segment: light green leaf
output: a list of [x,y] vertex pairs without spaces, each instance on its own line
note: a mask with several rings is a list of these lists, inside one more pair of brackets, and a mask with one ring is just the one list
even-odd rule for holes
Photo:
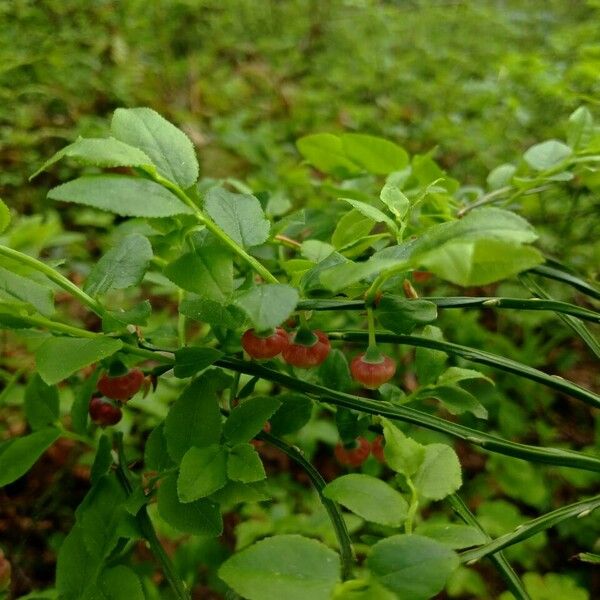
[[219,569],[219,577],[247,600],[271,600],[275,599],[298,600],[330,600],[334,588],[339,579],[339,556],[320,542],[297,535],[280,535],[262,540],[230,557]]
[[175,475],[170,475],[161,481],[157,496],[158,511],[161,517],[170,525],[179,531],[186,533],[216,537],[222,533],[223,527],[222,518],[219,505],[205,498],[183,504],[179,499],[177,491],[177,480]]
[[437,383],[440,384],[456,384],[462,381],[477,379],[481,379],[493,385],[494,385],[493,380],[476,370],[457,367],[450,367],[439,376]]
[[414,483],[421,495],[426,498],[433,500],[440,500],[458,490],[462,483],[461,469],[459,460],[455,452],[449,445],[434,443],[426,446],[424,459],[419,468],[414,478]]
[[53,188],[47,195],[50,199],[76,203],[92,207],[124,216],[158,218],[190,213],[193,211],[169,191],[153,181],[121,175],[94,175],[79,178]]
[[378,582],[404,600],[428,600],[433,597],[443,589],[449,576],[459,565],[458,556],[447,546],[429,538],[413,534],[411,535],[397,535],[386,538],[373,546],[367,560],[367,565],[371,573]]
[[49,386],[42,380],[40,376],[36,373],[29,381],[25,390],[24,409],[26,417],[32,429],[37,430],[42,429],[56,422],[59,417],[59,399],[58,390],[53,386]]
[[417,471],[423,462],[425,455],[425,447],[407,436],[391,422],[389,420],[382,418],[382,422],[385,440],[384,455],[388,466],[395,471],[408,477],[412,477]]
[[38,175],[65,157],[71,158],[82,164],[107,168],[118,167],[152,167],[153,163],[149,156],[137,148],[122,142],[114,138],[80,138],[73,143],[60,150],[40,167],[29,179],[30,181]]
[[295,309],[299,298],[297,290],[289,285],[281,284],[263,284],[252,288],[240,294],[235,300],[235,304],[247,314],[257,331],[269,330],[279,325],[288,318]]
[[224,486],[227,480],[227,455],[223,447],[216,444],[200,448],[193,447],[188,450],[182,458],[177,484],[178,497],[181,502],[188,503],[206,497]]
[[252,195],[232,193],[221,187],[214,187],[207,191],[204,203],[204,207],[207,213],[216,224],[231,238],[238,244],[246,248],[262,244],[269,238],[270,224],[265,216],[259,200]]
[[301,251],[302,256],[313,262],[317,263],[326,258],[336,249],[333,246],[325,242],[318,240],[309,240],[302,242]]
[[553,167],[561,163],[573,153],[572,149],[568,146],[561,142],[556,140],[549,140],[530,147],[523,155],[524,160],[535,170],[542,171]]
[[397,296],[384,295],[376,306],[375,315],[382,326],[391,331],[398,334],[409,334],[418,326],[422,326],[437,319],[437,306],[433,303],[425,300],[413,299],[408,299]]
[[486,543],[488,539],[485,533],[472,526],[463,524],[441,523],[428,523],[426,522],[419,525],[415,530],[415,534],[431,538],[455,550],[468,548]]
[[0,198],[0,234],[4,232],[9,226],[11,220],[11,216],[10,211],[7,205]]
[[46,450],[50,446],[60,437],[60,431],[55,428],[46,428],[25,436],[11,439],[0,446],[0,488],[16,480],[26,473]]
[[84,289],[89,295],[96,296],[105,293],[111,289],[123,289],[138,285],[142,280],[145,273],[148,268],[153,257],[152,247],[147,238],[138,234],[132,234],[121,239],[115,247],[110,249],[93,267],[85,283]]
[[367,236],[373,228],[375,221],[367,217],[360,211],[356,209],[352,209],[343,216],[338,222],[331,239],[333,246],[337,249],[343,248]]
[[363,262],[348,262],[344,264],[338,264],[320,272],[320,281],[325,288],[333,292],[338,292],[351,286],[363,280],[367,280],[385,270],[394,267],[399,267],[403,261],[392,258],[386,259],[376,258],[372,258]]
[[43,315],[48,316],[54,314],[54,306],[53,295],[51,289],[35,281],[12,272],[0,266],[0,291],[4,292],[13,298],[20,300],[27,303]]
[[205,347],[183,347],[175,352],[175,360],[174,375],[179,378],[184,378],[192,376],[208,367],[224,355],[224,354],[215,348]]
[[451,414],[462,414],[465,412],[470,412],[477,417],[481,419],[488,419],[488,411],[477,399],[474,395],[456,385],[437,385],[433,386],[426,386],[420,389],[413,399],[437,398]]
[[382,222],[386,224],[391,231],[396,235],[398,228],[395,222],[391,218],[375,207],[365,202],[347,198],[339,198],[348,203],[356,210],[362,213],[363,215],[377,223]]
[[319,133],[306,136],[299,139],[296,143],[298,150],[304,159],[323,173],[341,175],[355,175],[360,173],[362,169],[347,156],[342,141],[338,136],[327,133]]
[[487,178],[487,184],[492,191],[503,187],[509,185],[517,169],[513,164],[504,164],[497,167],[490,172]]
[[276,397],[268,396],[257,396],[243,401],[236,407],[231,412],[224,426],[223,431],[225,437],[230,444],[235,445],[248,441],[261,431],[265,423],[276,411],[280,407],[281,403]]
[[380,193],[380,199],[398,219],[403,219],[406,215],[410,207],[410,201],[406,196],[397,186],[390,183],[386,183]]
[[574,111],[569,117],[567,127],[567,138],[568,144],[572,149],[585,148],[589,142],[594,132],[594,128],[593,117],[590,111],[585,107],[581,106]]
[[149,156],[160,174],[185,189],[194,184],[198,177],[199,168],[193,145],[189,138],[180,130],[153,110],[144,107],[129,109],[116,109],[111,124],[111,130],[115,138],[140,149]]
[[[591,596],[587,590],[579,586],[573,578],[567,575],[563,575],[556,573],[547,573],[545,576],[538,573],[525,573],[523,577],[523,582],[527,592],[530,596],[531,600],[591,600]],[[499,600],[514,600],[513,594],[509,592],[504,592],[499,596]]]
[[35,355],[37,370],[42,379],[49,385],[55,384],[65,379],[80,369],[110,356],[117,352],[122,346],[122,341],[115,339],[101,336],[93,338],[82,338],[52,337],[46,340],[37,350]]
[[402,525],[407,517],[408,505],[402,495],[382,480],[365,474],[349,474],[337,478],[326,486],[323,491],[324,496],[339,503],[365,520],[388,526],[398,527]]
[[227,474],[230,479],[247,483],[251,483],[265,479],[266,475],[260,456],[252,445],[247,443],[242,443],[233,447],[230,452],[227,461]]
[[200,296],[223,304],[233,291],[233,264],[231,256],[225,249],[215,245],[201,247],[194,252],[185,254],[167,266],[164,271],[164,275],[184,290],[196,293]]
[[371,173],[383,175],[402,169],[408,165],[408,155],[405,150],[396,144],[388,140],[370,135],[346,133],[341,135],[341,139],[345,155],[352,161],[357,164],[365,170]]

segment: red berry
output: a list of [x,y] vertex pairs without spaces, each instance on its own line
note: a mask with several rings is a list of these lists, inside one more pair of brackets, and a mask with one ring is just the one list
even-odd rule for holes
[[286,331],[281,328],[277,328],[274,333],[266,337],[262,337],[256,334],[254,329],[250,329],[245,332],[241,339],[242,348],[254,359],[268,359],[277,356],[288,345],[288,336]]
[[112,377],[107,374],[103,374],[100,378],[97,384],[98,391],[108,398],[125,402],[135,395],[140,389],[144,382],[144,375],[140,369],[134,369],[121,376]]
[[379,435],[371,442],[371,453],[379,462],[383,463],[385,462],[384,449],[384,440],[383,436]]
[[394,375],[396,371],[396,362],[386,355],[381,355],[381,362],[369,362],[365,360],[365,352],[354,358],[351,362],[350,369],[353,378],[367,388],[372,389],[376,389],[391,379]]
[[109,426],[118,423],[122,417],[122,410],[108,399],[103,397],[94,397],[90,400],[89,407],[89,413],[93,422],[101,426]]
[[334,453],[336,458],[340,464],[349,466],[358,467],[367,459],[370,453],[371,449],[369,441],[363,437],[358,437],[355,443],[355,447],[351,448],[346,448],[343,444],[339,443],[335,446]]
[[287,363],[300,368],[309,368],[317,366],[323,363],[326,359],[330,351],[331,347],[329,340],[326,334],[319,330],[312,331],[317,339],[312,345],[306,345],[295,342],[295,334],[290,336],[289,343],[284,349],[282,353],[283,358]]

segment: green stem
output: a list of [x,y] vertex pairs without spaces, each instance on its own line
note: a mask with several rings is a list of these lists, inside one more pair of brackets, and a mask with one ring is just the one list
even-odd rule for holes
[[375,326],[374,312],[372,308],[368,307],[366,311],[367,312],[368,330],[368,345],[369,349],[376,349],[377,347],[376,339]]
[[418,508],[419,503],[418,500],[418,493],[416,488],[413,483],[411,478],[407,476],[406,481],[411,493],[411,499],[405,523],[405,530],[406,534],[412,534],[414,518],[415,518]]
[[460,555],[462,563],[471,563],[505,548],[520,542],[567,519],[575,517],[582,518],[588,515],[593,511],[600,507],[600,494],[591,498],[574,503],[557,509],[521,525],[512,532],[504,535],[488,543],[473,549],[464,552]]
[[156,173],[145,172],[155,181],[164,187],[168,189],[193,210],[197,220],[234,253],[238,256],[266,281],[272,283],[279,283],[278,279],[265,267],[255,258],[250,255],[223,231],[218,225],[208,218],[190,197],[178,186],[172,182]]
[[593,298],[600,301],[600,290],[597,289],[584,280],[569,273],[553,267],[545,265],[541,265],[530,270],[527,272],[564,283]]
[[[178,600],[190,600],[191,597],[186,588],[185,584],[177,572],[170,558],[165,551],[158,537],[148,514],[145,504],[136,515],[136,519],[141,532],[155,557],[160,563],[165,576]],[[123,488],[127,494],[131,494],[133,490],[129,477],[127,465],[124,453],[122,432],[117,432],[114,436],[114,442],[117,449],[118,458],[117,469],[117,476]]]
[[[449,342],[435,340],[419,336],[391,334],[386,332],[378,332],[377,336],[380,342],[395,343],[438,350],[463,358],[469,361],[489,366],[537,382],[578,399],[595,408],[600,408],[600,396],[571,382],[565,380],[561,377],[547,374],[531,367],[495,354]],[[364,342],[368,337],[363,331],[336,331],[334,332],[327,332],[330,339],[360,342]]]
[[348,530],[342,514],[337,504],[323,495],[323,490],[326,485],[325,481],[317,469],[305,458],[300,450],[265,432],[261,432],[257,437],[262,440],[266,441],[278,448],[301,467],[308,475],[320,499],[330,518],[339,544],[342,566],[342,578],[345,580],[352,577],[353,565],[355,560],[351,542]]
[[50,266],[37,259],[13,249],[0,245],[0,254],[36,270],[78,299],[85,305],[101,317],[105,314],[104,308],[93,298],[84,292],[72,282]]
[[[489,558],[504,579],[509,589],[517,600],[531,600],[520,579],[502,552],[498,552],[489,555]],[[462,519],[467,524],[477,529],[486,537],[487,541],[491,541],[491,537],[487,533],[463,501],[456,493],[447,498],[452,508]]]

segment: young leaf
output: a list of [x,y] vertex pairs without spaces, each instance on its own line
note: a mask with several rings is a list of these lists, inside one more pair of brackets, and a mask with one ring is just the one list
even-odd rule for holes
[[115,138],[140,149],[151,158],[159,174],[185,189],[193,185],[198,178],[199,168],[193,145],[190,139],[180,130],[153,110],[144,107],[129,109],[116,109],[111,124],[111,130]]
[[458,556],[446,545],[419,535],[395,535],[382,540],[373,546],[367,560],[367,565],[371,573],[378,582],[404,600],[427,600],[433,597],[443,589],[449,576],[459,565]]
[[437,319],[437,306],[433,303],[425,300],[413,299],[408,299],[397,296],[384,295],[376,306],[375,314],[383,327],[398,334],[409,334],[418,326],[422,326]]
[[213,244],[183,255],[165,267],[164,273],[170,280],[183,289],[197,294],[202,297],[224,304],[227,299],[233,291],[233,264],[231,256],[225,249]]
[[44,316],[51,316],[54,312],[54,303],[52,291],[50,288],[40,284],[35,281],[12,272],[0,266],[0,291],[4,292],[12,297],[27,303]]
[[352,161],[360,166],[365,170],[371,173],[382,175],[386,175],[394,171],[400,170],[408,165],[408,155],[405,150],[396,144],[388,140],[370,135],[348,133],[340,135],[345,155]]
[[177,491],[177,479],[175,475],[170,475],[161,481],[158,491],[157,497],[158,511],[161,517],[170,525],[179,531],[190,534],[217,537],[222,533],[223,527],[222,517],[218,504],[205,498],[186,503],[182,503],[179,499]]
[[259,331],[268,330],[280,325],[295,310],[299,297],[296,288],[283,284],[264,284],[259,286],[255,286],[239,295],[234,303],[245,312],[253,323],[255,329]]
[[303,137],[297,140],[296,145],[301,155],[312,165],[324,173],[342,175],[355,175],[361,173],[361,168],[347,156],[342,141],[338,136],[327,133],[314,134]]
[[220,371],[212,369],[203,373],[189,384],[170,409],[165,421],[164,432],[170,456],[177,462],[181,461],[186,452],[193,447],[204,447],[219,443],[221,432],[221,417],[216,392],[224,387],[223,375]]
[[116,167],[152,167],[152,161],[145,153],[138,149],[114,138],[80,138],[73,143],[60,150],[40,167],[29,179],[30,181],[51,166],[65,157],[71,158],[84,165],[103,167],[107,168]]
[[563,143],[556,140],[549,140],[530,147],[523,156],[524,160],[534,169],[540,171],[549,169],[561,163],[573,153],[572,149]]
[[124,216],[158,218],[192,213],[191,209],[180,201],[175,195],[160,185],[150,180],[119,175],[94,175],[79,178],[53,188],[47,195],[50,199],[81,204]]
[[227,480],[227,455],[223,447],[216,444],[200,448],[193,447],[188,450],[182,458],[177,484],[178,495],[181,502],[188,503],[206,497],[224,486]]
[[391,218],[375,207],[367,203],[347,198],[340,198],[340,199],[350,204],[354,209],[359,211],[366,217],[377,223],[384,222],[395,235],[399,229],[396,224]]
[[217,360],[223,356],[223,353],[214,348],[206,347],[185,347],[175,351],[175,360],[174,375],[179,378],[183,378],[190,377],[212,365]]
[[419,390],[413,399],[437,398],[451,414],[462,414],[465,412],[470,412],[479,419],[488,419],[488,411],[477,399],[474,395],[456,385],[437,385],[433,386],[425,386]]
[[284,598],[288,600],[329,600],[339,577],[340,564],[338,555],[320,542],[297,535],[279,535],[262,540],[234,555],[224,562],[219,571],[219,577],[247,600],[272,600],[276,598]]
[[426,498],[434,500],[440,500],[458,490],[462,484],[462,480],[460,463],[456,454],[449,445],[434,443],[426,446],[424,458],[414,478],[414,483],[421,495]]
[[280,407],[281,403],[276,397],[268,396],[259,396],[242,401],[237,407],[232,410],[224,426],[223,431],[225,437],[230,445],[236,445],[248,441],[261,431],[265,423],[275,412]]
[[106,337],[84,338],[50,337],[36,351],[36,364],[39,375],[49,385],[55,384],[65,379],[80,369],[110,356],[117,352],[123,346],[120,340]]
[[367,217],[360,211],[356,209],[352,209],[343,216],[339,221],[332,235],[331,242],[336,249],[341,249],[356,242],[356,240],[362,239],[370,233],[376,221]]
[[0,488],[14,481],[26,473],[46,450],[51,445],[60,437],[60,431],[55,428],[45,428],[25,436],[11,439],[0,446]]
[[35,430],[42,429],[55,423],[59,417],[59,397],[58,392],[55,386],[48,386],[37,373],[29,380],[25,391],[24,408],[26,417],[32,429]]
[[112,289],[123,289],[139,285],[153,257],[152,247],[147,238],[138,234],[132,234],[121,239],[117,245],[109,250],[93,267],[84,285],[84,290],[91,296],[101,295]]
[[243,443],[235,446],[231,449],[227,461],[227,475],[231,480],[240,481],[244,483],[250,483],[263,480],[266,476],[265,470],[259,455],[253,446],[247,443]]
[[380,193],[380,199],[398,219],[403,219],[406,215],[410,207],[410,201],[405,195],[397,186],[390,183],[386,183]]
[[214,187],[207,191],[204,203],[204,208],[213,221],[231,238],[238,244],[246,248],[262,244],[269,238],[270,224],[265,216],[259,200],[252,195],[232,193],[221,187]]
[[567,140],[569,147],[574,149],[583,148],[588,144],[594,132],[594,128],[593,117],[590,111],[586,107],[580,106],[569,116],[567,127]]
[[363,474],[349,474],[337,478],[326,486],[323,490],[324,496],[339,503],[365,520],[388,526],[397,527],[402,525],[407,516],[408,504],[401,494],[383,481],[374,477]]
[[382,418],[381,421],[383,426],[385,441],[384,454],[386,461],[390,468],[407,477],[412,477],[417,471],[421,465],[425,457],[425,447],[407,436],[390,421]]
[[313,405],[312,400],[306,396],[296,393],[286,393],[277,395],[282,404],[273,415],[269,419],[272,434],[278,436],[289,434],[299,430],[307,424],[311,417]]

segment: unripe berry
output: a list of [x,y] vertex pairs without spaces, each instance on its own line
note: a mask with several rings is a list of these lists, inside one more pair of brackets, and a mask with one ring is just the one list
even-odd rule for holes
[[97,384],[98,391],[107,397],[117,401],[125,402],[131,398],[139,391],[143,384],[145,379],[144,375],[140,369],[133,369],[123,375],[112,377],[105,373],[100,378]]
[[325,361],[330,351],[331,347],[329,340],[326,334],[319,330],[313,331],[315,339],[313,343],[309,345],[301,344],[296,338],[298,332],[290,336],[289,344],[284,349],[282,353],[283,358],[287,363],[300,368],[309,368],[318,366]]
[[394,375],[396,371],[396,364],[394,360],[387,356],[381,354],[381,360],[377,362],[371,362],[366,359],[365,352],[354,358],[351,362],[350,369],[353,379],[360,383],[365,387],[369,389],[377,389],[383,384],[389,381]]
[[241,342],[242,346],[249,356],[259,360],[273,358],[282,352],[288,343],[288,334],[283,328],[277,328],[273,334],[264,337],[257,334],[254,329],[249,329],[242,335]]
[[336,458],[340,464],[347,466],[359,467],[369,456],[371,449],[369,441],[363,437],[359,437],[355,442],[355,446],[352,448],[346,448],[343,444],[339,443],[335,446],[334,453]]

